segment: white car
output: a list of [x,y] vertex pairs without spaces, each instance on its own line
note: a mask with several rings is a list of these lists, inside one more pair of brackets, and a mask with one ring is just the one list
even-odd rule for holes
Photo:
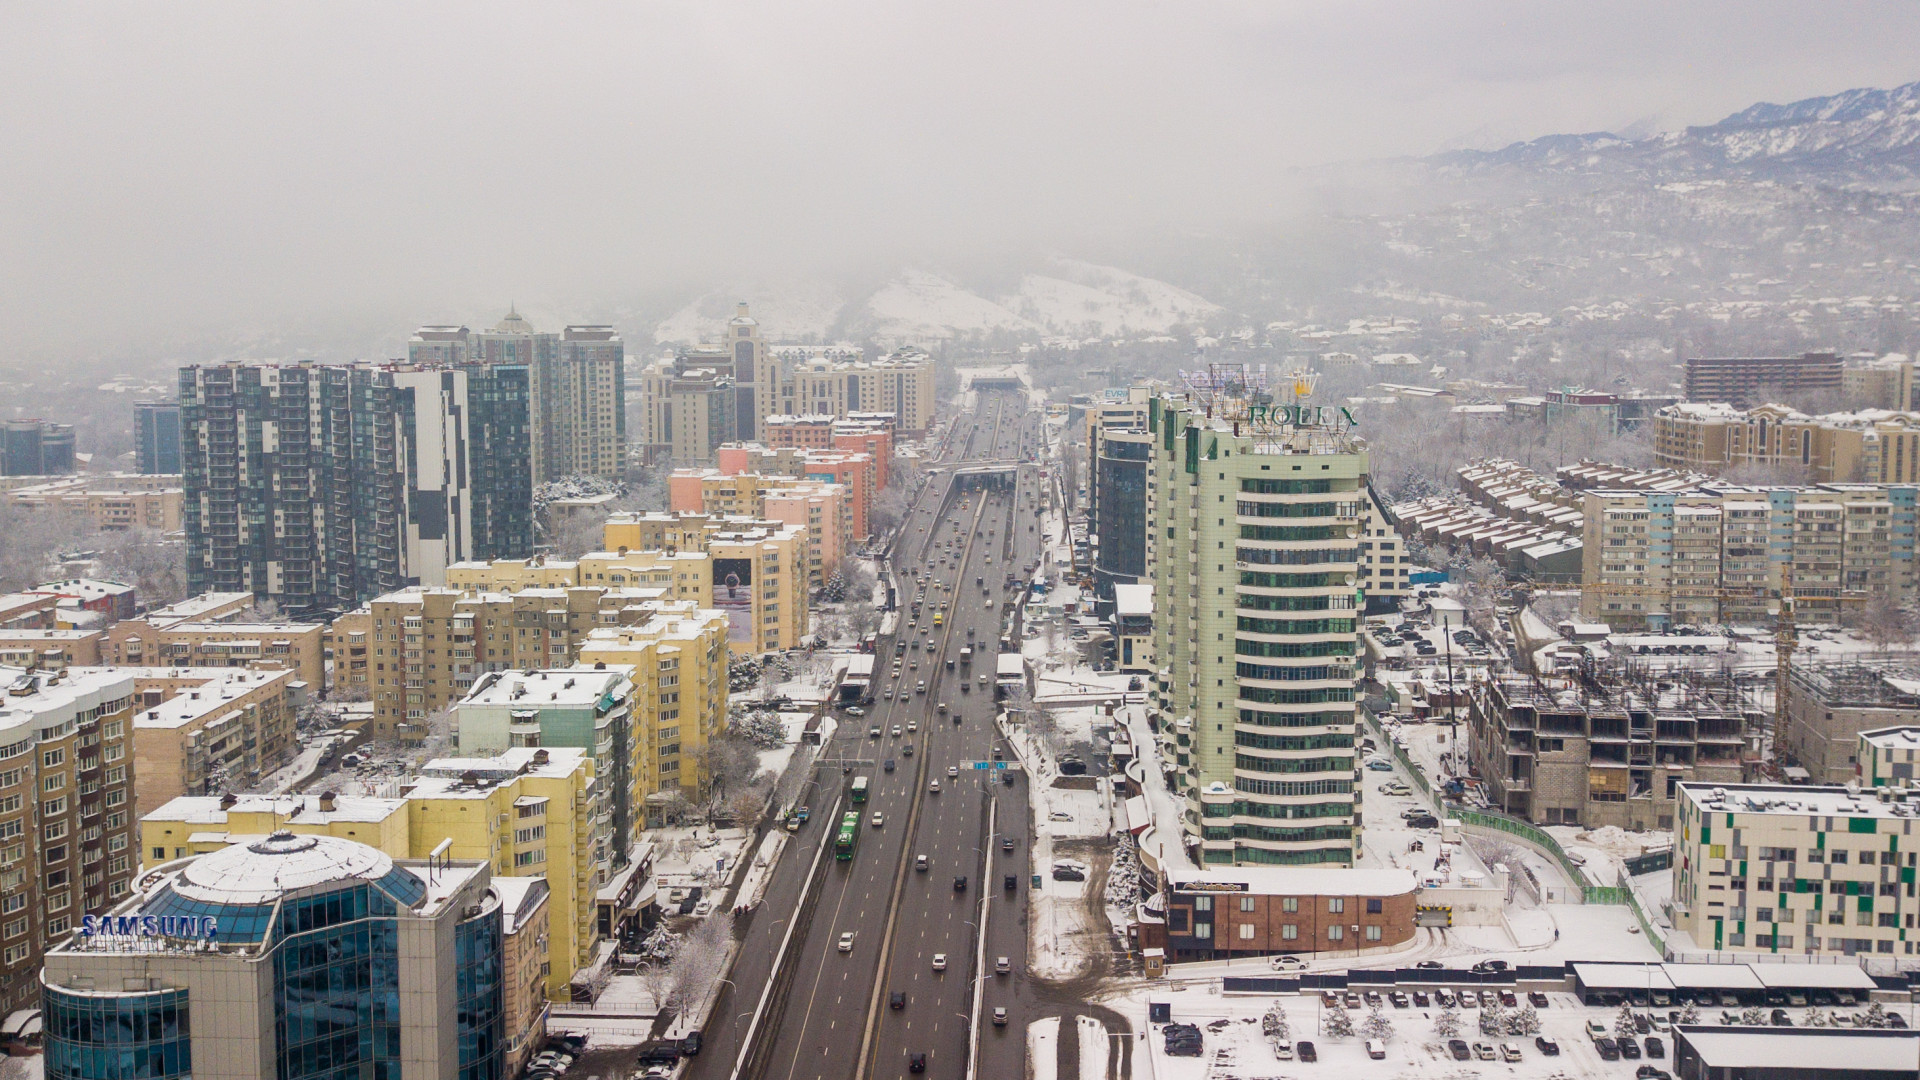
[[950,779],[958,777],[959,773],[957,766],[949,766],[947,770],[947,775]]
[[890,732],[893,737],[897,737],[901,736],[902,732],[901,726],[896,724],[891,727]]
[[930,787],[929,789],[931,793],[938,794],[941,790],[941,785],[938,778],[930,779]]
[[851,932],[845,932],[840,935],[838,943],[838,951],[845,953],[851,952],[854,944],[854,934]]
[[944,953],[935,953],[932,959],[932,969],[935,971],[944,971],[947,967],[947,955]]
[[1273,970],[1280,971],[1298,971],[1307,969],[1309,964],[1297,955],[1277,955],[1272,957],[1270,963]]
[[910,733],[917,732],[918,726],[916,721],[909,721],[905,729]]

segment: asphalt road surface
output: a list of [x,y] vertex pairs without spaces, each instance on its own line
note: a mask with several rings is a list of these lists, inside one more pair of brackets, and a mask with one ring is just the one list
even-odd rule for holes
[[[953,428],[945,456],[920,491],[896,542],[893,557],[901,609],[897,635],[878,642],[873,706],[859,719],[843,713],[801,801],[814,811],[771,878],[765,901],[743,921],[742,950],[686,1075],[701,1080],[732,1077],[750,1027],[752,1047],[740,1076],[763,1080],[845,1080],[908,1077],[911,1055],[926,1054],[928,1077],[959,1078],[966,1074],[976,981],[981,981],[981,1076],[1017,1077],[1025,1075],[1025,1028],[1037,1012],[1025,975],[1025,911],[1031,873],[1025,777],[1014,770],[973,769],[972,763],[995,760],[994,663],[1012,608],[1040,546],[1038,467],[1024,461],[1039,449],[1039,419],[1016,394],[989,394]],[[826,851],[809,893],[807,876],[840,822],[828,819],[835,805],[859,812],[859,838],[851,859]],[[849,806],[851,780],[865,776],[870,786],[865,805]],[[988,921],[983,965],[977,955],[983,898]],[[776,983],[767,986],[783,941],[789,946]],[[1004,1028],[989,1023],[997,1005],[1010,1010]],[[989,463],[1012,465],[985,475],[966,471]],[[973,645],[972,665],[961,664],[961,650]],[[1009,973],[995,974],[997,958],[1007,957]],[[752,1016],[764,997],[767,1005],[756,1026]]]

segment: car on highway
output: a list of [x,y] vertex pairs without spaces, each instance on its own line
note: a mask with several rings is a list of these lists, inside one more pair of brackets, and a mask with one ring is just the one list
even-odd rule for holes
[[992,1016],[992,1021],[995,1026],[1006,1026],[1008,1022],[1008,1015],[1006,1007],[995,1007]]
[[949,778],[957,778],[959,773],[957,766],[949,766],[947,770],[947,774]]
[[1006,874],[1003,879],[1003,888],[1008,891],[1013,891],[1017,889],[1018,885],[1018,876],[1014,874]]
[[1005,956],[996,957],[995,968],[995,975],[1008,975],[1011,971],[1010,959]]
[[1001,847],[1002,851],[1009,852],[1015,850],[1016,845],[1013,837],[1009,836],[1004,836],[1001,841]]
[[890,731],[891,737],[898,737],[902,735],[902,730],[901,726],[896,724],[891,727]]
[[847,715],[858,718],[866,715],[866,710],[858,706],[849,706],[844,710]]
[[898,1010],[904,1009],[906,1001],[904,991],[891,991],[889,997],[889,1009]]
[[939,778],[934,778],[930,780],[929,789],[930,793],[937,794],[942,790]]
[[919,680],[916,687],[915,693],[919,695],[924,695],[926,692],[926,684],[925,680]]
[[848,953],[852,951],[854,943],[854,934],[851,932],[843,932],[840,936],[838,942],[838,951],[844,953]]
[[884,827],[884,815],[880,812],[876,812],[872,814],[870,821],[873,827]]
[[882,728],[876,725],[875,726],[871,726],[868,733],[870,738],[880,738],[882,735]]
[[909,721],[906,726],[907,733],[915,733],[918,729],[917,721]]
[[914,756],[915,750],[913,744],[906,744],[903,749],[902,752],[904,756],[910,757]]
[[947,967],[947,954],[943,953],[935,953],[932,958],[932,970],[937,971],[944,971]]

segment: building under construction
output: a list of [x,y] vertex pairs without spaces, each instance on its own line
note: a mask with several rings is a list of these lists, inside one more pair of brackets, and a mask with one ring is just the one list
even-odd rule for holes
[[1676,786],[1683,782],[1737,783],[1758,765],[1767,713],[1722,674],[1655,672],[1633,662],[1617,661],[1555,678],[1508,673],[1483,684],[1470,702],[1469,733],[1473,763],[1494,808],[1538,824],[1577,824],[1591,829],[1610,825],[1635,831],[1668,830],[1674,822]]
[[1786,716],[1773,748],[1784,765],[1806,769],[1808,781],[1814,784],[1843,784],[1857,779],[1858,734],[1879,728],[1920,722],[1920,670],[1883,666],[1870,667],[1854,663],[1794,663],[1788,680]]

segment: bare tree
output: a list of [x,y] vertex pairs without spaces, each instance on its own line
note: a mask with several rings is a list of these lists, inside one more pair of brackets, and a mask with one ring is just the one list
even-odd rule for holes
[[174,603],[186,597],[185,546],[183,542],[169,539],[161,531],[142,528],[97,534],[91,545],[99,554],[102,570],[109,578],[135,586],[140,600],[150,607]]
[[1882,654],[1886,653],[1895,645],[1908,647],[1916,635],[1916,622],[1913,611],[1888,593],[1877,593],[1850,620]]
[[891,485],[877,494],[869,510],[869,529],[876,535],[888,533],[899,525],[907,513],[909,506],[906,494],[900,487]]
[[696,1005],[714,986],[725,970],[727,946],[732,936],[733,921],[730,913],[716,910],[714,914],[706,917],[690,935],[670,963],[672,977],[670,999],[676,1010],[683,1011]]

